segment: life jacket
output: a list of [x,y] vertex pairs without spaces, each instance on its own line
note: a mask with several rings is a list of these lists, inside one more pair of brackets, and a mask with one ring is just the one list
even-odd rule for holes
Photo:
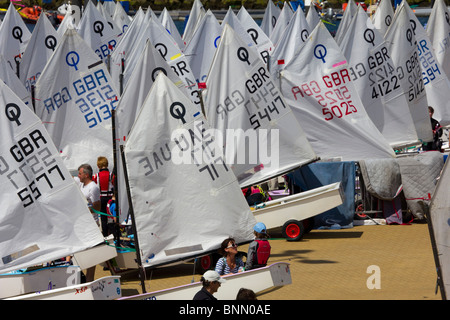
[[268,240],[260,240],[254,239],[258,243],[258,247],[256,253],[257,253],[255,259],[254,263],[255,267],[262,267],[267,265],[267,262],[270,256],[271,248],[271,247]]
[[108,169],[100,169],[99,173],[93,177],[93,181],[97,183],[99,186],[100,192],[100,196],[103,197],[112,196],[113,194],[113,178]]

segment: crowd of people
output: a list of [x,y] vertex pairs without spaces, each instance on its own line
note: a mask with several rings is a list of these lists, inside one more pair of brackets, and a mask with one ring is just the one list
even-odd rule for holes
[[[257,222],[253,229],[255,238],[249,245],[246,262],[245,264],[242,259],[237,256],[238,252],[238,246],[233,238],[229,237],[223,241],[219,250],[222,256],[217,262],[214,270],[209,270],[204,273],[201,279],[202,289],[194,296],[193,300],[217,300],[213,295],[225,281],[221,276],[232,273],[237,273],[266,266],[270,255],[271,247],[268,240],[269,236],[267,232],[266,227],[263,222]],[[245,288],[241,288],[238,293],[236,299],[239,300],[256,300],[256,295],[252,290]]]

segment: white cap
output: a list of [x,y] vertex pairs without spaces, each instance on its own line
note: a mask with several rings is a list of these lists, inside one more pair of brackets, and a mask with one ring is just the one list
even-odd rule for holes
[[205,280],[210,282],[217,281],[221,283],[227,282],[226,281],[226,280],[220,277],[219,273],[213,270],[207,270],[203,275],[203,277]]

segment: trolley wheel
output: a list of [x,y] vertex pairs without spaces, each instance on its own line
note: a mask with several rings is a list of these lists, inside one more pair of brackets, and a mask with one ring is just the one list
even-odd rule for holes
[[354,219],[357,220],[364,220],[368,219],[367,215],[365,214],[364,213],[364,206],[362,200],[359,200],[355,202],[355,210]]
[[302,221],[294,220],[289,220],[283,225],[282,230],[282,236],[288,241],[297,241],[301,240],[301,239],[305,233],[305,228]]
[[202,274],[206,271],[211,269],[213,265],[213,260],[211,255],[206,255],[196,259],[195,264],[196,262],[196,266],[195,267],[197,271],[198,272]]
[[212,254],[206,255],[195,259],[195,269],[198,273],[202,274],[208,270],[210,270],[214,268],[216,263],[218,259],[214,253]]

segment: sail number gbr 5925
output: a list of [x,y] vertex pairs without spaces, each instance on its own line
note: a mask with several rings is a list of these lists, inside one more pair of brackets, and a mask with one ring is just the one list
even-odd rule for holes
[[[347,69],[342,69],[342,70],[323,76],[321,81],[314,80],[304,83],[299,86],[292,87],[291,91],[295,100],[300,98],[313,97],[322,107],[322,113],[326,121],[327,121],[337,118],[341,118],[357,112],[357,109],[353,103],[350,92],[345,84],[351,80]],[[321,88],[325,84],[325,89]]]

